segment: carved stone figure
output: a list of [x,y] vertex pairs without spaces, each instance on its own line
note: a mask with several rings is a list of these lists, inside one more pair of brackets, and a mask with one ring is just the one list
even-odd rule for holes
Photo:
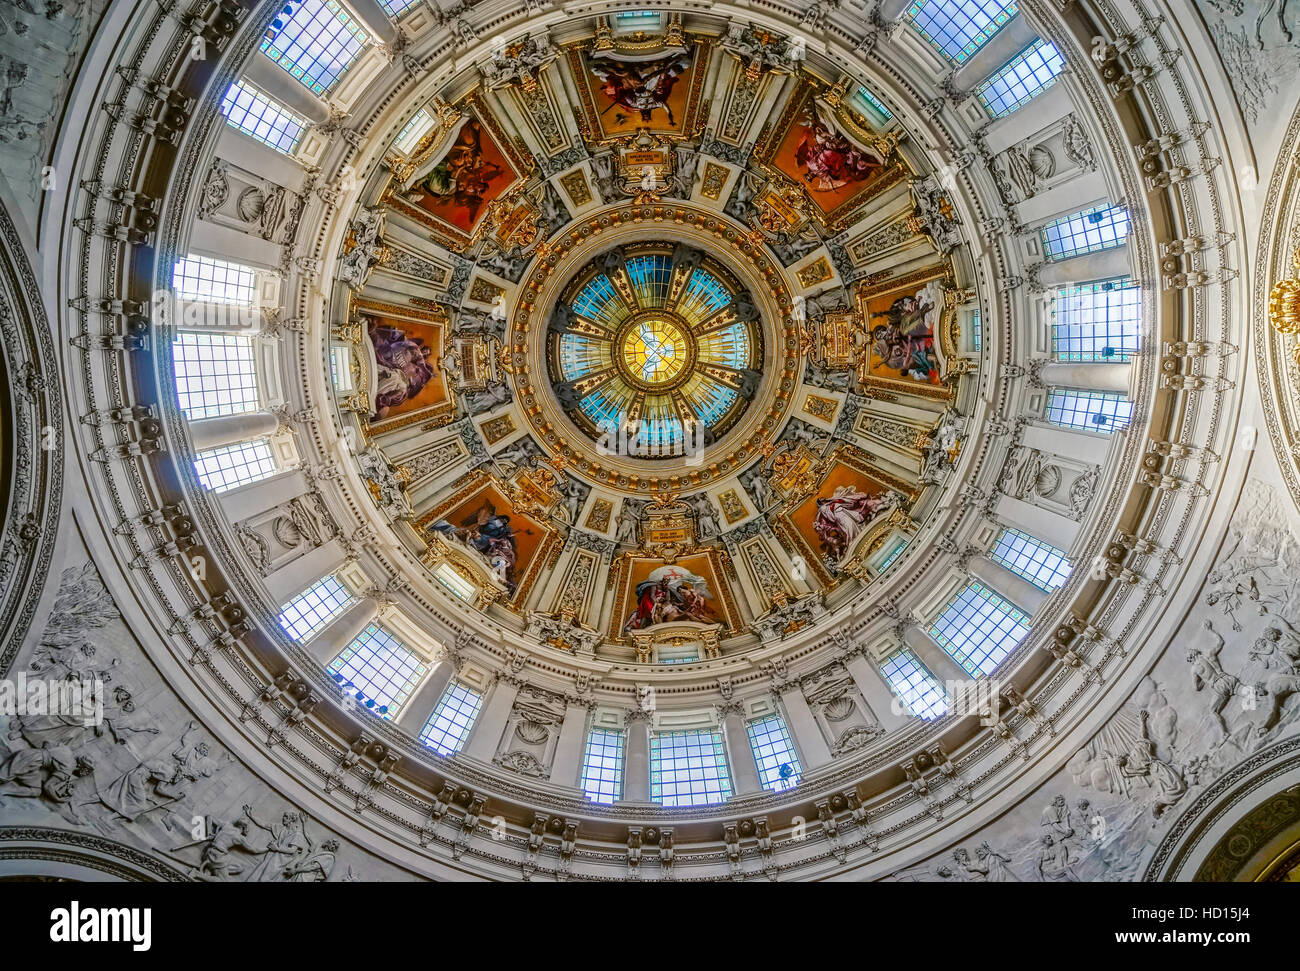
[[717,516],[711,501],[706,493],[700,493],[689,498],[687,502],[695,513],[698,536],[701,540],[717,536],[720,532]]
[[474,414],[491,411],[500,406],[508,403],[512,397],[510,390],[505,381],[499,381],[479,390],[466,392],[462,397],[467,413]]

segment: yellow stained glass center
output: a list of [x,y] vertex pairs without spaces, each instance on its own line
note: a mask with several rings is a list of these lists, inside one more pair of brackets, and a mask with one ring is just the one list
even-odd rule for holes
[[654,317],[645,319],[631,329],[624,337],[622,351],[624,361],[629,371],[647,385],[659,385],[671,382],[679,375],[688,362],[689,350],[685,333],[678,325],[666,319]]

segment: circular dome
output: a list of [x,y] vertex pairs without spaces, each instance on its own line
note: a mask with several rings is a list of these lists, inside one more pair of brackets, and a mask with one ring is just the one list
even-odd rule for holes
[[[349,863],[366,852],[425,874],[627,880],[641,864],[691,880],[895,874],[1021,813],[1035,835],[1043,808],[1023,801],[1032,784],[1098,779],[1120,754],[1147,753],[1167,712],[1157,689],[1138,691],[1193,602],[1190,573],[1213,545],[1205,494],[1245,469],[1230,455],[1243,372],[1233,267],[1245,266],[1228,155],[1199,136],[1199,82],[1156,21],[1098,51],[1095,21],[1036,3],[981,31],[972,52],[918,28],[902,0],[876,4],[869,22],[851,5],[694,7],[672,0],[632,17],[603,0],[578,12],[492,1],[442,16],[427,5],[360,11],[371,45],[347,29],[345,3],[328,5],[341,50],[302,82],[286,50],[311,24],[295,7],[266,35],[271,10],[217,23],[220,57],[188,58],[195,25],[138,19],[132,69],[86,76],[64,117],[99,121],[57,158],[74,190],[28,221],[67,246],[47,266],[63,352],[72,423],[85,537],[113,590],[139,590],[123,619],[141,632],[150,698],[174,677],[183,703],[158,715],[160,729],[181,738],[191,714],[262,779],[283,779],[290,801],[339,830]],[[1027,92],[997,66],[1037,36],[1046,63]],[[636,425],[667,454],[614,454],[608,436]],[[973,678],[991,687],[977,720],[950,706]],[[13,517],[23,551],[46,544],[30,507]],[[241,809],[205,788],[195,804],[231,820]],[[620,767],[616,780],[582,775],[590,752]],[[67,603],[97,600],[76,571],[65,576]],[[35,403],[41,374],[6,367]],[[1181,654],[1155,681],[1187,685]],[[691,465],[687,433],[699,427],[704,451]],[[222,778],[219,791],[242,797],[252,784]],[[1147,754],[1132,769],[1168,777]],[[1260,498],[1258,521],[1282,518]]]
[[746,290],[713,259],[688,246],[622,246],[601,254],[566,283],[548,330],[547,367],[557,402],[575,424],[603,449],[634,458],[659,459],[679,457],[712,444],[735,425],[754,397],[762,369],[763,337],[756,310]]
[[618,347],[617,359],[620,370],[628,381],[650,392],[663,392],[680,385],[682,378],[690,375],[692,370],[686,367],[689,358],[694,357],[698,349],[694,339],[675,316],[667,312],[652,312],[631,320],[615,343]]

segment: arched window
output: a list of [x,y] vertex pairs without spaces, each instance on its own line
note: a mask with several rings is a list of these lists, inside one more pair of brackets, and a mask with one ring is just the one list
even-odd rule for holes
[[1125,245],[1130,225],[1129,214],[1125,207],[1105,204],[1057,220],[1041,228],[1039,232],[1044,254],[1048,261],[1054,262],[1076,256]]
[[1006,527],[999,535],[988,557],[1026,579],[1043,590],[1049,592],[1057,588],[1067,580],[1073,570],[1063,551],[1016,529]]
[[720,731],[698,730],[657,732],[651,736],[651,799],[665,806],[689,806],[724,802],[730,798],[733,792],[728,771],[724,741]]
[[292,154],[307,126],[307,121],[247,81],[237,80],[227,91],[221,107],[229,125],[284,154]]
[[921,36],[949,60],[959,64],[964,62],[1002,28],[1017,12],[1016,0],[915,0],[908,7],[906,15],[914,24]]
[[419,738],[422,743],[445,756],[458,752],[464,745],[481,710],[483,698],[479,693],[457,682],[449,683],[437,705],[422,729]]
[[1057,426],[1110,434],[1117,428],[1125,428],[1131,420],[1133,405],[1124,395],[1114,392],[1107,392],[1054,388],[1049,391],[1045,413],[1046,420]]
[[592,802],[610,804],[622,798],[626,740],[625,733],[603,729],[592,729],[588,735],[580,782],[580,786]]
[[394,717],[425,675],[428,666],[390,631],[378,623],[372,623],[328,665],[327,669],[347,694],[363,707],[384,718]]
[[1141,287],[1128,276],[1064,286],[1057,289],[1052,301],[1052,343],[1054,356],[1060,361],[1083,362],[1127,361],[1138,353],[1140,342],[1141,314]]
[[225,492],[275,474],[277,467],[268,438],[258,438],[252,440],[218,447],[197,453],[194,462],[199,479],[203,486],[216,492]]
[[949,602],[930,628],[930,634],[964,669],[974,676],[991,674],[1029,632],[1030,622],[1026,614],[979,582],[972,582]]
[[357,599],[351,590],[333,574],[319,580],[285,604],[279,616],[280,626],[295,640],[301,643],[306,642],[346,610]]
[[287,0],[284,7],[268,27],[261,45],[261,51],[317,96],[324,96],[338,81],[361,53],[370,38],[343,7],[334,0]]
[[763,788],[775,791],[790,789],[798,785],[802,769],[790,735],[784,720],[779,714],[773,714],[748,721],[746,726],[752,752]]
[[1064,67],[1064,60],[1052,43],[1038,39],[976,88],[976,95],[993,118],[1004,117],[1029,101],[1051,85]]
[[916,657],[910,649],[903,648],[888,656],[881,664],[881,673],[892,691],[914,716],[929,720],[942,716],[948,709],[948,699],[939,681]]

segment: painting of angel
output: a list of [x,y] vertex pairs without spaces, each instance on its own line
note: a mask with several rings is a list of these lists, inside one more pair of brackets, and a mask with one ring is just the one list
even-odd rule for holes
[[454,141],[435,165],[412,185],[406,195],[407,201],[417,205],[462,231],[471,231],[488,204],[499,196],[518,177],[499,147],[476,118],[469,118],[462,125]]
[[678,565],[663,565],[652,570],[646,578],[635,586],[636,605],[624,626],[625,631],[640,630],[662,623],[681,621],[692,621],[709,624],[718,622],[708,602],[714,598],[706,579]]
[[785,134],[775,156],[775,166],[807,189],[813,201],[825,212],[829,212],[854,197],[885,168],[883,159],[871,150],[857,145],[838,130],[831,119],[823,115],[817,103],[809,98]]
[[588,67],[595,80],[593,94],[601,127],[607,135],[648,127],[657,130],[680,130],[685,119],[687,81],[694,63],[694,55],[687,50],[656,59],[646,61],[615,57],[591,57]]
[[937,282],[932,281],[919,291],[898,297],[882,310],[871,312],[871,371],[896,372],[899,376],[934,384],[941,384],[940,363],[934,349],[936,327],[943,309],[943,290]]
[[438,372],[433,358],[435,351],[421,336],[396,327],[372,321],[369,334],[376,356],[378,387],[375,398],[374,419],[384,419],[406,403],[415,400]]
[[[467,506],[453,514],[453,520],[440,520],[432,524],[429,528],[462,543],[481,555],[512,597],[517,589],[520,552],[518,535],[510,515],[499,511],[489,497],[484,497],[483,501],[465,514]],[[531,536],[533,532],[525,527],[521,533]]]
[[831,495],[817,498],[813,529],[820,540],[827,562],[838,563],[852,546],[854,542],[876,515],[896,505],[897,497],[894,493],[866,493],[850,485],[842,485],[835,488]]

